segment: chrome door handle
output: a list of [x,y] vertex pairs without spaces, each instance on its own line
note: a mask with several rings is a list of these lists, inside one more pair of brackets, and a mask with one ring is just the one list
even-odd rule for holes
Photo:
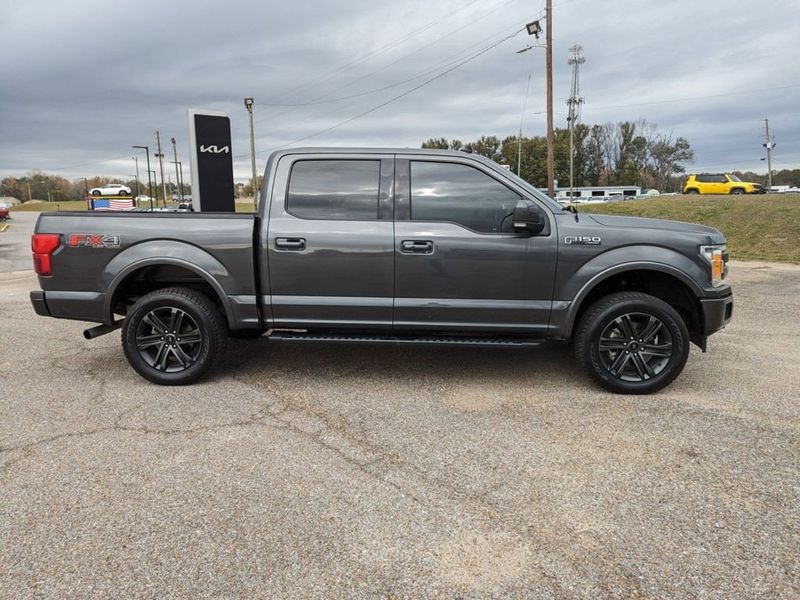
[[434,249],[434,245],[432,241],[428,240],[405,240],[401,242],[401,250],[403,253],[420,254],[432,254]]
[[303,238],[275,238],[275,248],[279,250],[292,251],[301,251],[305,249],[306,245],[306,240]]

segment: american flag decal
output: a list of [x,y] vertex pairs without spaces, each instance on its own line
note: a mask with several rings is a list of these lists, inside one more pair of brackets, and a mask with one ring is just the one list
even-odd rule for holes
[[102,199],[98,199],[94,201],[94,210],[103,211],[125,211],[130,210],[134,207],[132,198],[124,199],[110,199],[104,198]]

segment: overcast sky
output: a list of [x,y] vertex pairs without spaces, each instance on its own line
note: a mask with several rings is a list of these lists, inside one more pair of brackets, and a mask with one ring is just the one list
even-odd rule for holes
[[[252,1],[150,0],[0,0],[0,177],[39,169],[73,178],[98,174],[127,177],[134,172],[132,144],[155,146],[156,128],[167,142],[174,135],[188,180],[187,107],[224,110],[232,119],[236,177],[241,180],[249,175],[249,147],[244,96],[255,96],[258,169],[263,170],[269,150],[286,145],[418,146],[426,137],[457,137],[467,142],[483,134],[514,135],[518,129],[528,73],[533,74],[523,134],[545,134],[544,51],[538,48],[520,55],[514,52],[534,40],[523,32],[417,90],[347,123],[351,119],[387,102],[506,37],[543,12],[543,0],[338,0]],[[763,119],[768,116],[776,144],[773,168],[800,168],[800,61],[799,56],[800,0],[773,0],[756,3],[737,0],[554,0],[555,124],[563,127],[569,86],[568,48],[581,43],[587,59],[582,69],[583,123],[646,119],[689,140],[697,154],[692,171],[746,169],[763,170]]]

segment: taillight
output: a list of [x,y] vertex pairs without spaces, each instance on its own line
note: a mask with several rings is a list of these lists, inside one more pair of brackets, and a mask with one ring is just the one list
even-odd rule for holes
[[58,234],[33,234],[31,240],[31,245],[33,253],[33,260],[35,272],[40,275],[51,275],[52,271],[51,254],[60,246],[61,236]]

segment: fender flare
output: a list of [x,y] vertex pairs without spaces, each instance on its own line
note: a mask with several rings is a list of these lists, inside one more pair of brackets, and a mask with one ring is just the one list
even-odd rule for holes
[[[234,323],[233,311],[227,293],[215,275],[210,271],[209,266],[217,273],[226,277],[230,275],[224,265],[209,253],[193,245],[179,242],[170,241],[169,247],[180,246],[185,250],[189,249],[189,254],[195,254],[200,261],[191,262],[183,258],[161,254],[151,255],[142,258],[134,257],[132,261],[128,261],[130,254],[138,255],[149,250],[144,246],[164,246],[157,242],[151,241],[133,246],[118,254],[109,262],[101,276],[106,282],[107,293],[105,300],[103,313],[106,317],[106,323],[112,323],[114,318],[112,310],[114,297],[120,285],[134,272],[149,266],[159,266],[166,265],[179,267],[196,274],[209,284],[219,298],[229,325],[232,327]],[[116,263],[125,265],[117,269]],[[205,265],[200,267],[201,260]]]
[[622,263],[608,268],[596,274],[582,286],[571,302],[564,321],[564,329],[563,333],[565,337],[571,337],[578,311],[586,298],[595,287],[612,276],[629,271],[654,271],[670,275],[684,283],[693,293],[696,298],[703,295],[703,290],[695,280],[684,271],[672,265],[656,261],[642,260]]

